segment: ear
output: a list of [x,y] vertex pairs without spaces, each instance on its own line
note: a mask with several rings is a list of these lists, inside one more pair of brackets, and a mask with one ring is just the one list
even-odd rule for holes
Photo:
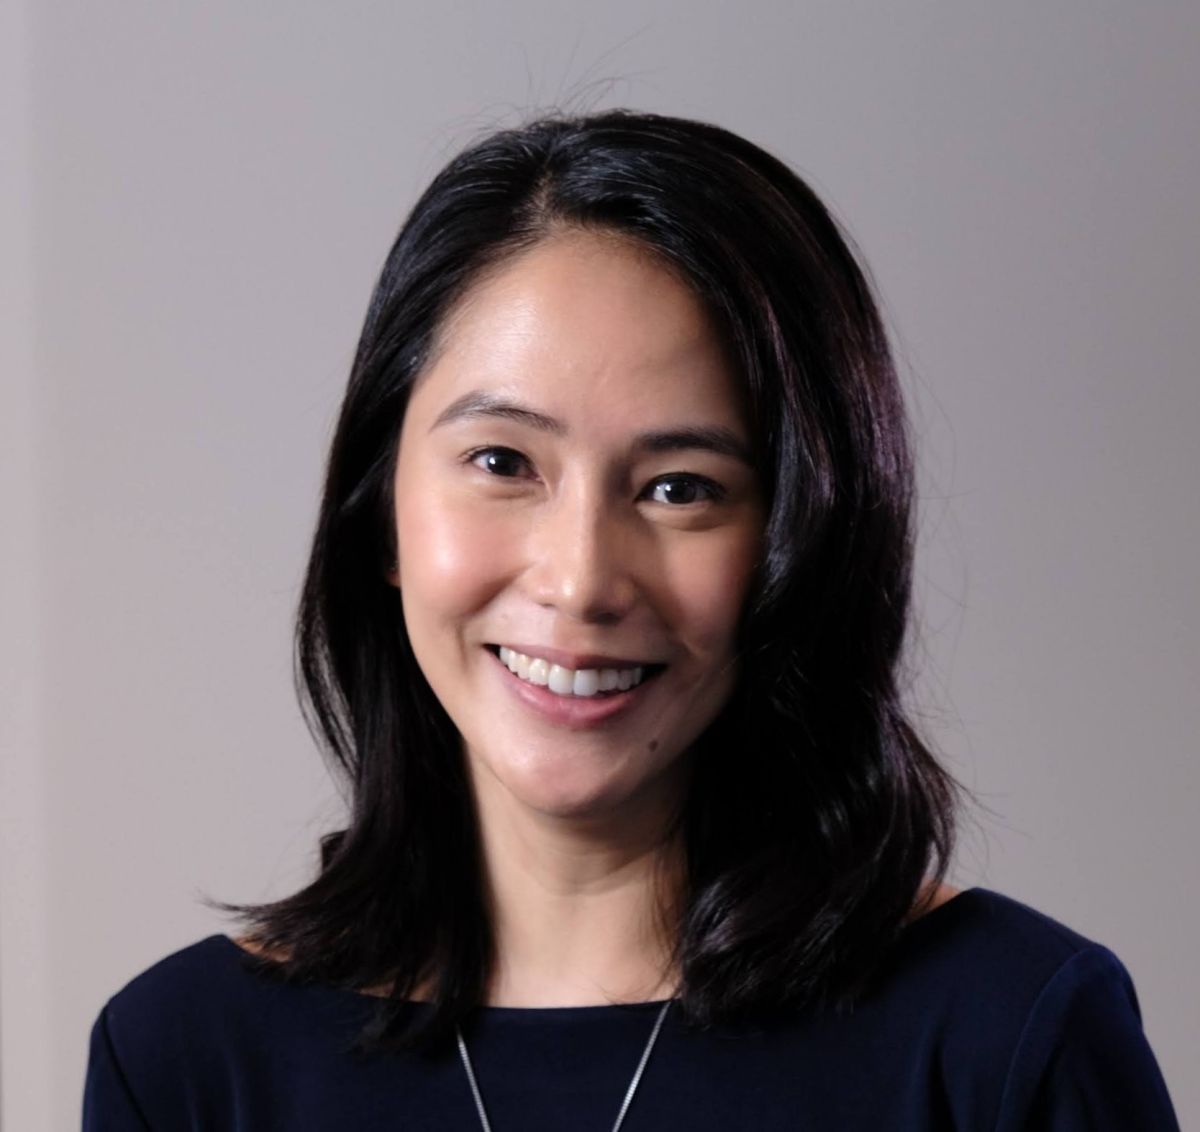
[[384,575],[385,581],[390,585],[398,589],[400,588],[399,569],[399,565],[398,560],[393,560],[389,567],[385,570]]

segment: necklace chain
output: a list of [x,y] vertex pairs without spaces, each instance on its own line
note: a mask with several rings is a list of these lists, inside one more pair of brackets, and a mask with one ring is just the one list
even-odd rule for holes
[[[655,1023],[642,1054],[641,1058],[628,1087],[622,1104],[611,1132],[619,1132],[632,1101],[661,1029],[667,1012],[673,1000],[668,999],[659,1010]],[[460,1029],[456,1027],[456,1038],[461,1061],[467,1076],[483,1132],[492,1132],[486,1111],[467,1048]]]

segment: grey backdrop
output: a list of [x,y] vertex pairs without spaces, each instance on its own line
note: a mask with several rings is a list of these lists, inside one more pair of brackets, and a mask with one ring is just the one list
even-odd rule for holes
[[6,1132],[76,1126],[88,1027],[107,996],[154,959],[226,925],[196,903],[198,891],[245,900],[286,893],[309,873],[317,837],[341,810],[291,697],[289,631],[327,440],[372,280],[407,208],[439,164],[482,129],[567,97],[705,117],[741,131],[799,167],[851,228],[878,280],[909,387],[921,456],[919,703],[949,762],[987,804],[967,821],[954,881],[1007,891],[1113,948],[1132,970],[1151,1037],[1185,1126],[1199,1119],[1195,888],[1200,605],[1196,595],[1200,296],[1200,7],[1161,3],[687,3],[683,0],[419,4],[7,2],[0,10],[2,374],[3,584],[0,589],[3,756],[0,785],[0,1110]]

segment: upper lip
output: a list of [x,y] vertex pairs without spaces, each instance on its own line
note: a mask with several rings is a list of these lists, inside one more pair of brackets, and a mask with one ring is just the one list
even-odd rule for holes
[[640,667],[655,667],[660,666],[658,662],[617,657],[595,653],[578,653],[537,645],[503,642],[498,642],[497,646],[502,646],[532,657],[540,657],[551,663],[574,670],[610,668],[617,669],[630,669]]

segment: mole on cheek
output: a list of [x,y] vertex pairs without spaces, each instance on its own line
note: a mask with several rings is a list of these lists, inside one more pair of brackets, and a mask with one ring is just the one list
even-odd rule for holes
[[651,739],[649,743],[649,751],[653,752],[657,750],[659,745],[659,739]]

